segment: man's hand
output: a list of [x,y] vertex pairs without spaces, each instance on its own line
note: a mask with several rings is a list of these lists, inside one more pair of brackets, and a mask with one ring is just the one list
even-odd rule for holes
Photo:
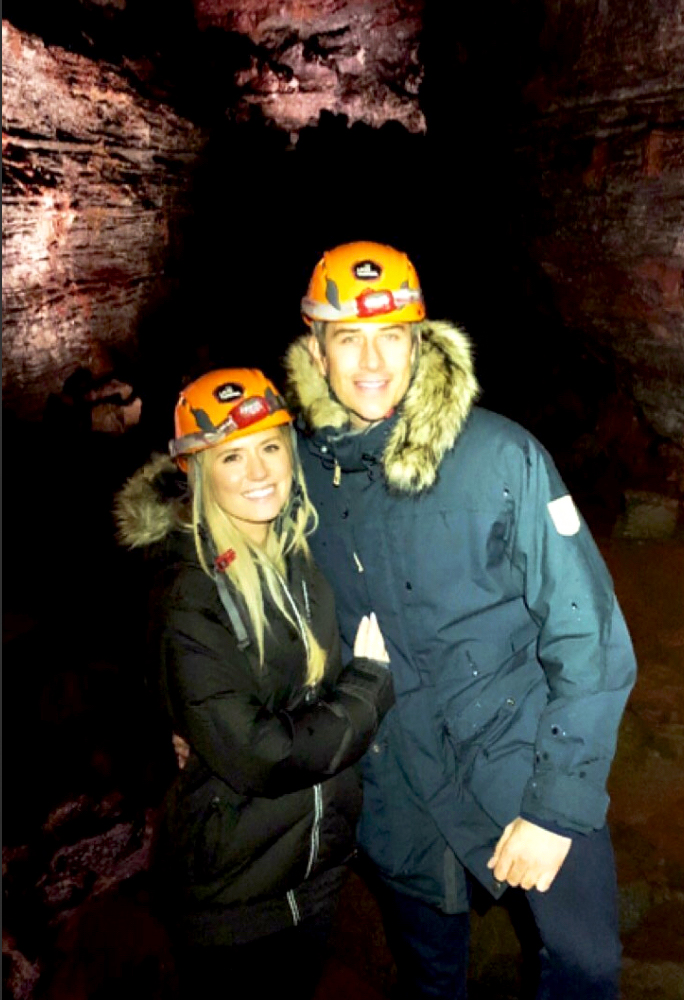
[[506,882],[511,886],[519,886],[526,890],[534,888],[541,892],[545,892],[550,888],[568,853],[572,844],[572,839],[546,830],[522,818],[518,817],[505,828],[487,865],[493,872],[495,878],[500,882]]
[[179,769],[184,769],[190,754],[190,745],[180,736],[174,733],[172,736],[172,742]]

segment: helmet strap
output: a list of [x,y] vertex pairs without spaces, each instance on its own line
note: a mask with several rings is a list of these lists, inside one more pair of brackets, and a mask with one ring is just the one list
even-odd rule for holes
[[[202,473],[200,468],[195,467],[195,473],[193,487],[196,493],[196,502],[200,513],[199,532],[209,557],[208,562],[211,569],[211,575],[217,588],[220,600],[228,617],[240,651],[246,650],[250,644],[249,635],[234,597],[231,592],[227,582],[224,569],[234,560],[236,554],[231,550],[219,555],[210,532],[203,519],[203,498]],[[219,568],[223,559],[225,567]],[[227,557],[232,552],[233,558]]]

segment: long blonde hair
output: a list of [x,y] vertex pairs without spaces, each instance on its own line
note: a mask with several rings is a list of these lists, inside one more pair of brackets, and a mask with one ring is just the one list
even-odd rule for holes
[[[306,537],[317,525],[317,515],[309,499],[290,428],[285,426],[278,429],[290,454],[293,470],[293,485],[290,497],[279,517],[269,525],[265,546],[259,547],[242,532],[236,523],[217,502],[210,474],[214,448],[207,449],[189,457],[188,475],[193,497],[192,510],[192,526],[198,558],[205,572],[213,577],[216,572],[223,572],[245,602],[262,667],[264,662],[265,633],[269,626],[264,603],[264,586],[277,609],[300,633],[307,652],[306,685],[313,686],[322,679],[325,668],[326,656],[304,616],[295,609],[286,583],[288,555],[300,554],[310,561],[311,555]],[[207,558],[207,544],[202,531],[207,531],[217,555],[232,550],[234,555],[229,565],[222,569],[209,565],[214,561]]]

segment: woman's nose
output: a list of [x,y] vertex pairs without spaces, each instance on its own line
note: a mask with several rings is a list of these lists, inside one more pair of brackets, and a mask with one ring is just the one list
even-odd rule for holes
[[250,479],[255,480],[263,479],[267,474],[266,466],[260,455],[252,455],[248,467],[248,472]]

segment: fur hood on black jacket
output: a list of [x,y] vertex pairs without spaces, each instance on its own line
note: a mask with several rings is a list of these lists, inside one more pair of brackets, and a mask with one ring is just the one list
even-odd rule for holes
[[156,454],[130,478],[115,498],[114,513],[120,543],[129,548],[147,547],[168,540],[173,533],[181,529],[187,529],[189,523],[188,512],[190,498],[185,479],[171,458],[165,455]]
[[[479,386],[473,370],[472,347],[466,334],[449,322],[426,322],[418,324],[420,343],[418,364],[405,397],[400,406],[398,418],[387,440],[383,455],[383,464],[386,480],[391,489],[400,493],[418,494],[432,487],[444,454],[452,448],[479,393]],[[308,348],[309,335],[304,335],[292,344],[285,357],[289,381],[289,393],[311,433],[327,427],[340,430],[349,424],[348,411],[331,393],[328,383],[314,362]]]

